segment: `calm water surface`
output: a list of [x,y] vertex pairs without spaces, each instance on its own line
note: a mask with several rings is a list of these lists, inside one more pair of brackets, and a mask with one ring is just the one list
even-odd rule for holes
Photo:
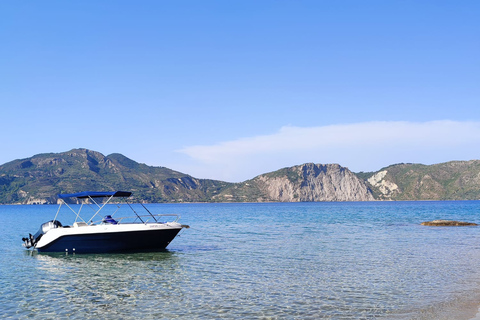
[[472,319],[480,303],[480,227],[423,227],[419,222],[442,218],[480,223],[480,201],[458,201],[453,202],[385,202],[351,203],[247,204],[161,204],[148,206],[154,213],[179,213],[182,222],[193,227],[181,232],[165,252],[152,253],[91,255],[39,254],[23,249],[21,238],[37,231],[41,223],[52,219],[56,212],[56,206],[0,206],[0,317],[15,319],[170,319],[174,318],[195,319]]

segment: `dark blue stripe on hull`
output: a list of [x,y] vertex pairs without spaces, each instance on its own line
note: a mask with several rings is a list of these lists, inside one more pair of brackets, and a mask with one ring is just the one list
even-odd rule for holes
[[69,235],[61,237],[45,247],[36,249],[40,252],[59,252],[80,253],[98,253],[121,252],[144,251],[156,251],[165,249],[168,245],[175,237],[181,229],[163,229],[159,230],[152,230],[94,234]]

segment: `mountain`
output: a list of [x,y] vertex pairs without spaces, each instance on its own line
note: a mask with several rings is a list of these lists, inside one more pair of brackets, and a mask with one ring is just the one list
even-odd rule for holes
[[98,152],[86,149],[74,149],[67,152],[39,154],[29,158],[11,161],[0,166],[0,204],[41,204],[57,202],[57,194],[87,191],[103,191],[124,190],[133,192],[132,201],[139,202],[293,202],[316,201],[361,201],[384,200],[447,200],[480,199],[480,160],[464,161],[455,161],[433,165],[411,164],[395,164],[375,172],[352,173],[349,169],[336,164],[317,164],[311,163],[285,168],[261,175],[241,183],[234,183],[205,179],[198,179],[186,174],[163,167],[146,166],[117,153],[106,156]]
[[214,194],[232,184],[214,180],[196,179],[188,175],[162,167],[154,167],[138,163],[120,154],[113,154],[105,156],[98,152],[85,149],[74,149],[67,152],[40,154],[27,159],[15,160],[0,166],[0,203],[19,203],[32,204],[57,203],[56,195],[62,193],[71,193],[89,190],[93,191],[104,190],[125,190],[133,192],[133,201],[154,202],[194,202],[209,201]]
[[267,202],[271,201],[280,202],[332,201],[372,201],[374,198],[366,183],[349,170],[337,164],[329,164],[325,165],[309,163],[301,165],[282,169],[255,177],[254,179],[230,186],[212,198],[217,201],[254,202]]
[[376,199],[381,200],[467,200],[480,199],[480,160],[472,160],[470,161],[454,161],[438,164],[431,165],[413,164],[398,164],[387,167],[376,172],[356,174],[362,179],[366,180]]
[[308,201],[355,201],[374,200],[371,192],[364,181],[346,168],[336,165],[305,164],[268,173],[242,183],[229,183],[215,180],[201,179],[163,167],[154,167],[138,163],[120,154],[113,154],[105,156],[98,152],[85,149],[74,149],[67,152],[41,154],[25,159],[15,160],[0,166],[0,203],[44,204],[57,202],[57,194],[78,192],[88,190],[94,191],[103,190],[124,190],[134,192],[132,201],[153,202],[267,202],[276,201],[285,202]]

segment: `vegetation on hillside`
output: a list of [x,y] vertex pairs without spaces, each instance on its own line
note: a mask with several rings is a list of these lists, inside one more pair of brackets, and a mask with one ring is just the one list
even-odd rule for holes
[[138,163],[120,154],[113,154],[105,157],[100,153],[84,149],[74,149],[67,152],[55,154],[40,154],[27,159],[16,160],[0,166],[0,203],[56,203],[58,194],[79,192],[89,190],[93,191],[124,190],[133,192],[132,201],[155,202],[199,202],[208,201],[220,190],[230,185],[229,183],[215,180],[196,179],[188,175],[163,167],[153,167]]
[[469,200],[480,199],[480,160],[472,160],[470,161],[454,161],[438,164],[431,165],[415,164],[399,164],[390,166],[382,169],[376,172],[356,174],[366,180],[378,173],[386,171],[383,181],[395,184],[399,188],[389,195],[385,197],[380,190],[381,183],[375,185],[369,184],[377,199],[402,200]]
[[[154,167],[136,162],[118,153],[105,156],[100,153],[86,149],[74,149],[67,152],[38,154],[30,158],[15,160],[0,166],[0,203],[6,204],[19,203],[57,203],[57,194],[87,191],[104,191],[123,190],[133,192],[132,201],[147,202],[252,202],[276,201],[265,192],[265,183],[283,178],[293,185],[300,186],[313,176],[318,175],[318,170],[325,170],[325,166],[311,164],[312,172],[299,170],[295,167],[285,168],[259,176],[241,183],[229,183],[221,181],[205,179],[197,179],[189,175],[163,167]],[[435,165],[409,164],[398,164],[383,168],[375,172],[361,172],[355,174],[361,181],[365,181],[377,200],[445,200],[480,199],[480,159],[470,161],[454,161]],[[338,167],[342,170],[349,169]]]

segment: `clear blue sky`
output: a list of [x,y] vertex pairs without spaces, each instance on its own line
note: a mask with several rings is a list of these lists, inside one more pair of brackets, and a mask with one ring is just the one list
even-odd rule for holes
[[437,163],[452,160],[480,159],[480,1],[285,1],[81,1],[4,1],[0,2],[0,111],[1,117],[0,164],[39,153],[60,152],[81,147],[107,154],[119,152],[136,161],[156,166],[164,166],[201,178],[240,181],[283,167],[309,162],[338,163],[355,171],[375,171],[386,165],[401,162]]

